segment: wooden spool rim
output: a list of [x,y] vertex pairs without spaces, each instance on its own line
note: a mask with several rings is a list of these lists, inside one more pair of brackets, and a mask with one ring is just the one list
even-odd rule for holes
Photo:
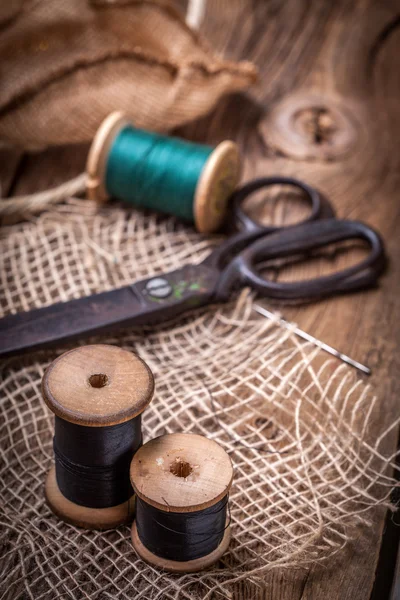
[[195,224],[198,231],[202,233],[211,233],[219,229],[226,217],[228,210],[228,201],[238,182],[240,173],[240,158],[237,144],[229,140],[222,142],[216,147],[207,160],[196,187],[194,202],[194,208]]
[[[227,200],[236,187],[240,172],[238,145],[231,141],[223,141],[213,151],[207,160],[196,187],[193,210],[196,228],[199,232],[210,233],[217,230],[224,220],[227,212]],[[87,177],[87,197],[100,203],[105,201],[109,196],[105,186],[105,181],[107,158],[113,143],[120,131],[125,127],[132,124],[124,112],[118,111],[110,114],[101,124],[95,136],[90,148],[86,165]]]
[[[131,483],[137,495],[145,502],[162,511],[187,513],[202,510],[214,505],[227,495],[231,486],[233,475],[233,467],[229,456],[217,443],[202,436],[194,434],[175,433],[162,436],[149,441],[139,449],[133,458],[130,469]],[[177,472],[184,473],[187,468],[188,476],[178,476]]]
[[107,200],[109,196],[105,186],[106,163],[113,141],[121,130],[130,123],[125,113],[121,111],[117,111],[108,115],[101,124],[94,138],[90,148],[86,164],[87,180],[86,186],[88,198],[101,203]]
[[200,571],[214,564],[227,550],[231,539],[231,529],[229,525],[226,529],[223,538],[217,548],[209,554],[200,558],[188,561],[176,561],[160,557],[152,553],[144,546],[139,537],[137,531],[136,522],[134,522],[132,528],[131,536],[133,546],[139,556],[146,562],[152,565],[170,572],[182,573],[189,572],[195,572]]
[[45,486],[45,494],[46,500],[53,513],[66,522],[76,526],[88,529],[104,530],[114,528],[124,523],[128,523],[132,520],[134,512],[134,496],[125,502],[112,507],[98,509],[81,506],[72,502],[63,496],[58,486],[56,478],[55,467],[53,466],[48,473]]
[[[42,394],[47,405],[55,415],[71,423],[84,426],[99,427],[116,425],[131,420],[143,412],[150,402],[154,391],[154,379],[151,370],[143,360],[133,353],[111,345],[97,344],[78,347],[63,354],[53,361],[46,371],[42,381]],[[99,376],[105,376],[107,382],[100,386],[92,385],[91,380],[94,376],[96,382]]]

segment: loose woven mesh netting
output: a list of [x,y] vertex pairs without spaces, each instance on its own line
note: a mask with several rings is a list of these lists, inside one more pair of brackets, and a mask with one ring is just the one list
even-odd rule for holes
[[[1,400],[1,598],[98,598],[191,599],[231,597],[232,584],[242,578],[257,585],[266,571],[277,566],[305,566],[338,552],[349,541],[359,525],[368,525],[380,506],[390,506],[390,492],[394,484],[390,476],[393,457],[383,456],[381,448],[392,422],[384,432],[373,427],[374,412],[380,405],[369,389],[349,369],[325,357],[274,322],[260,317],[252,310],[252,296],[245,290],[234,302],[199,311],[156,328],[130,331],[106,340],[138,353],[155,372],[156,394],[143,419],[144,440],[172,431],[200,433],[219,442],[232,457],[235,473],[230,498],[233,537],[229,550],[215,567],[197,574],[173,575],[157,570],[139,560],[132,549],[128,525],[106,532],[85,531],[63,523],[52,514],[44,500],[44,480],[52,462],[53,418],[41,398],[40,385],[44,370],[57,353],[49,352],[7,361],[2,367]],[[1,231],[2,279],[2,311],[7,313],[108,289],[203,258],[213,242],[176,222],[109,204],[98,213],[91,202],[71,200],[30,222],[11,226]]]

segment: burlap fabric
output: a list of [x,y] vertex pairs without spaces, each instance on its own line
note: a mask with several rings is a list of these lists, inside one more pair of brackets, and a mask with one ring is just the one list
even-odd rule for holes
[[166,131],[202,115],[211,109],[222,95],[248,87],[255,79],[255,68],[247,62],[235,63],[221,60],[201,37],[187,26],[182,15],[175,7],[181,3],[164,0],[13,0],[0,8],[0,139],[28,149],[91,140],[101,121],[111,112],[117,109],[125,111],[136,126],[159,131]]
[[[143,419],[144,441],[167,432],[195,432],[217,440],[232,457],[235,473],[230,500],[233,539],[228,552],[216,566],[199,574],[169,575],[147,565],[136,557],[130,542],[130,529],[126,526],[104,533],[81,530],[59,521],[44,502],[44,480],[52,462],[53,419],[40,396],[40,384],[45,368],[57,353],[43,353],[2,363],[1,387],[1,558],[0,591],[2,599],[169,599],[240,598],[233,585],[241,579],[258,587],[267,569],[303,566],[325,560],[343,548],[360,525],[367,527],[378,511],[390,505],[389,494],[394,482],[390,477],[393,458],[384,455],[381,448],[387,433],[396,423],[377,429],[373,419],[380,404],[371,392],[348,368],[322,356],[318,351],[252,310],[252,298],[247,290],[229,304],[207,308],[157,328],[126,331],[116,338],[102,339],[138,353],[155,372],[156,394]],[[97,214],[92,202],[72,200],[28,222],[0,230],[2,265],[1,307],[4,314],[108,289],[203,258],[213,242],[173,221],[106,204]]]

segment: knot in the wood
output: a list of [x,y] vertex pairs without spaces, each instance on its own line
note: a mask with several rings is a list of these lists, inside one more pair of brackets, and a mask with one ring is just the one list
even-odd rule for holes
[[310,96],[298,94],[285,99],[271,111],[268,120],[266,134],[268,143],[283,155],[297,159],[330,161],[347,154],[356,142],[359,134],[360,127],[350,108],[341,101],[321,96]]
[[338,128],[334,117],[327,107],[314,107],[301,110],[294,116],[294,126],[307,137],[311,145],[332,145],[335,134]]

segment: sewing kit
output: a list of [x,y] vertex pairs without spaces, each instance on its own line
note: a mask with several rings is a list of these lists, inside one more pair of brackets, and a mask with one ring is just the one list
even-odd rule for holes
[[[386,526],[396,513],[397,438],[400,416],[390,395],[395,369],[394,268],[384,277],[387,249],[395,247],[396,119],[393,23],[397,18],[395,3],[342,2],[344,6],[290,3],[145,0],[50,0],[46,2],[11,1],[0,4],[1,39],[0,135],[2,160],[0,179],[0,600],[131,600],[238,600],[262,598],[382,598],[395,584],[395,545]],[[360,74],[373,61],[367,89]]]
[[[6,357],[120,329],[159,323],[201,306],[229,300],[242,287],[251,287],[259,296],[291,301],[317,299],[369,287],[377,282],[385,266],[385,252],[379,234],[361,222],[336,219],[332,206],[313,187],[291,177],[268,177],[255,180],[235,190],[241,168],[236,144],[226,140],[214,148],[134,128],[123,113],[113,113],[103,122],[94,139],[88,156],[86,184],[88,196],[100,203],[112,197],[140,207],[168,214],[193,224],[199,232],[210,233],[223,227],[231,235],[199,264],[190,264],[116,289],[0,318],[0,357]],[[83,528],[105,530],[133,521],[131,539],[137,555],[154,567],[177,573],[196,572],[214,564],[225,553],[231,537],[229,499],[233,470],[230,458],[216,442],[195,434],[172,433],[142,443],[141,416],[152,399],[155,383],[149,367],[135,355],[112,345],[81,346],[58,357],[47,370],[42,381],[43,398],[55,417],[54,448],[55,465],[48,474],[45,489],[46,500],[52,511],[66,522]],[[312,251],[348,240],[363,240],[369,248],[369,255],[357,264],[330,275],[304,281],[281,282],[263,277],[262,269],[269,262],[300,255],[308,256]],[[244,211],[244,203],[251,194],[274,185],[289,185],[300,190],[310,206],[310,214],[303,222],[285,227],[264,226]],[[369,369],[298,329],[294,332],[368,374]],[[265,309],[255,307],[262,315],[271,316]]]
[[91,345],[77,348],[63,354],[48,367],[42,381],[43,398],[55,416],[54,447],[55,465],[48,473],[45,489],[46,500],[54,514],[68,523],[87,529],[107,530],[131,521],[135,511],[136,515],[132,528],[132,543],[139,556],[155,566],[174,572],[194,572],[210,566],[220,558],[229,545],[228,493],[232,482],[233,470],[230,458],[217,443],[195,434],[171,434],[155,438],[142,447],[141,415],[151,401],[154,389],[154,379],[149,367],[137,356],[116,346],[104,345]]
[[[210,303],[228,301],[240,288],[248,286],[257,292],[259,296],[289,301],[307,301],[363,289],[376,284],[385,267],[386,260],[383,242],[377,232],[362,222],[336,219],[332,208],[326,199],[322,200],[317,190],[299,180],[285,177],[271,177],[254,180],[235,191],[229,202],[229,221],[234,233],[199,264],[188,264],[176,270],[145,279],[124,287],[30,311],[7,316],[0,320],[0,357],[36,350],[87,336],[124,328],[157,323]],[[303,281],[283,282],[265,279],[261,271],[269,261],[302,255],[307,257],[313,251],[337,242],[362,240],[369,246],[369,255],[358,263],[333,274]],[[243,203],[255,191],[278,184],[289,185],[302,191],[311,208],[310,216],[299,224],[285,227],[265,226],[252,219],[243,209]],[[367,374],[370,369],[298,329],[298,334]]]

